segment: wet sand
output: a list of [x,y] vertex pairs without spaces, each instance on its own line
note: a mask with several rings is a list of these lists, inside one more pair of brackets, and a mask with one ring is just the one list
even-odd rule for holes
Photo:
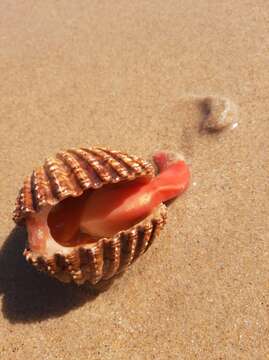
[[[0,291],[2,310],[0,317],[0,359],[103,359],[148,359],[269,359],[269,203],[268,199],[269,109],[268,51],[269,47],[268,8],[266,1],[210,1],[190,2],[166,1],[104,2],[100,1],[82,2],[47,1],[42,3],[4,0],[0,2],[0,164],[1,168]],[[191,166],[192,182],[190,190],[170,206],[167,226],[146,254],[137,261],[127,272],[100,291],[63,285],[40,274],[26,264],[21,254],[26,237],[24,229],[15,229],[11,217],[16,195],[24,177],[47,156],[66,147],[102,145],[136,154],[148,158],[154,150],[164,148],[183,152]],[[218,132],[198,131],[204,115],[198,101],[212,95],[229,98],[238,107],[238,127]]]

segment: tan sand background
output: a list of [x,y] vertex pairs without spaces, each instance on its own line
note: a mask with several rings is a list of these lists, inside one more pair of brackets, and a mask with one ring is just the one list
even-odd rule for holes
[[[143,360],[192,359],[269,359],[269,203],[268,199],[269,75],[269,1],[204,1],[126,1],[122,0],[112,1],[13,1],[1,0],[0,5],[0,140],[1,216],[0,241],[3,245],[0,255],[0,289],[2,308],[0,323],[0,358],[4,360],[121,359]],[[27,265],[21,255],[26,235],[24,230],[13,230],[11,215],[16,195],[24,177],[47,156],[58,150],[78,146],[103,145],[148,157],[153,150],[162,148],[183,151],[191,164],[192,184],[190,190],[170,207],[168,225],[149,251],[126,273],[101,294],[73,286],[65,286],[38,273]],[[219,134],[199,134],[197,129],[202,116],[191,95],[205,96],[209,94],[226,96],[238,105],[239,111],[239,127]]]

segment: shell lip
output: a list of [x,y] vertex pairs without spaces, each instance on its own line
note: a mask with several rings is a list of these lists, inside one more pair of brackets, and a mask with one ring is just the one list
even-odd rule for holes
[[108,238],[109,237],[104,237],[99,239],[94,242],[86,244],[81,244],[74,246],[64,246],[58,243],[52,238],[52,240],[56,243],[59,250],[55,252],[50,254],[44,253],[44,254],[33,251],[30,247],[25,249],[29,255],[30,252],[33,258],[44,257],[51,258],[55,255],[66,256],[72,256],[73,253],[81,249],[81,248],[86,249],[90,249],[95,248],[103,244],[103,243],[107,244],[112,242],[116,239],[140,228],[143,228],[153,221],[157,220],[161,217],[166,220],[167,216],[167,206],[163,203],[161,203],[145,218],[136,224],[126,230],[122,230],[118,232],[113,236]]
[[44,165],[37,168],[33,171],[32,175],[26,178],[17,198],[15,210],[13,212],[13,220],[18,225],[24,225],[26,218],[30,215],[39,212],[46,206],[52,206],[69,197],[79,197],[87,190],[100,188],[108,184],[114,184],[126,181],[131,181],[141,177],[146,177],[151,178],[155,176],[155,170],[151,162],[146,161],[139,157],[101,147],[72,149],[58,152],[54,158],[50,158],[45,161]]
[[[62,251],[56,252],[50,255],[42,254],[38,254],[27,248],[24,251],[24,255],[27,261],[40,271],[45,272],[61,281],[66,283],[73,282],[79,285],[89,282],[93,285],[102,280],[106,280],[123,271],[127,268],[141,255],[146,252],[156,236],[166,223],[167,213],[167,208],[165,204],[161,203],[155,208],[153,212],[144,219],[130,228],[119,232],[110,238],[101,238],[94,243],[79,245],[75,247],[62,247]],[[142,238],[137,234],[142,233]]]

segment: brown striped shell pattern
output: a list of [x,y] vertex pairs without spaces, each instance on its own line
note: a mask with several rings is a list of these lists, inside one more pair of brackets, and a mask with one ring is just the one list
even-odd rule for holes
[[[132,156],[118,151],[114,151],[103,148],[80,148],[58,152],[54,158],[48,158],[42,166],[34,170],[31,176],[26,178],[17,198],[13,219],[19,225],[23,224],[33,214],[40,214],[46,207],[50,209],[66,198],[81,196],[85,190],[92,189],[93,191],[109,184],[131,181],[140,177],[155,177],[155,172],[152,164],[136,156]],[[81,244],[74,246],[64,246],[58,243],[50,236],[50,246],[54,251],[35,252],[30,246],[25,249],[24,254],[27,261],[38,269],[64,282],[74,282],[81,285],[86,281],[92,284],[96,284],[101,280],[109,279],[127,268],[141,255],[149,248],[156,236],[163,227],[166,220],[166,206],[162,203],[148,217],[129,229],[121,231],[110,238],[102,238],[93,243]]]

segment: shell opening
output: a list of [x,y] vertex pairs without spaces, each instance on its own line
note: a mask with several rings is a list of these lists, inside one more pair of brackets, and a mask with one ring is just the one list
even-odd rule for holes
[[26,220],[28,229],[30,246],[33,251],[41,253],[47,252],[65,251],[69,248],[81,245],[94,243],[103,238],[111,238],[119,232],[130,228],[137,224],[151,214],[160,204],[176,197],[186,190],[188,186],[190,175],[188,167],[184,161],[180,159],[172,157],[166,152],[160,152],[155,155],[154,159],[159,168],[160,172],[156,177],[143,176],[130,181],[123,181],[116,184],[107,184],[98,189],[85,190],[80,197],[68,197],[54,206],[45,208],[43,210],[32,215]]
[[[115,213],[114,209],[121,208],[128,198],[133,197],[135,198],[140,189],[150,182],[151,177],[141,177],[134,180],[113,184],[108,184],[99,189],[95,189],[85,190],[81,196],[77,197],[68,197],[53,206],[49,206],[43,209],[39,212],[29,216],[26,220],[30,248],[37,253],[51,253],[59,251],[63,247],[69,248],[85,244],[89,244],[97,242],[100,238],[113,236],[119,231],[128,229],[138,223],[149,215],[155,209],[144,209],[144,211],[138,211],[136,215],[133,208],[130,215],[125,207],[123,213]],[[134,208],[137,205],[133,203]]]

